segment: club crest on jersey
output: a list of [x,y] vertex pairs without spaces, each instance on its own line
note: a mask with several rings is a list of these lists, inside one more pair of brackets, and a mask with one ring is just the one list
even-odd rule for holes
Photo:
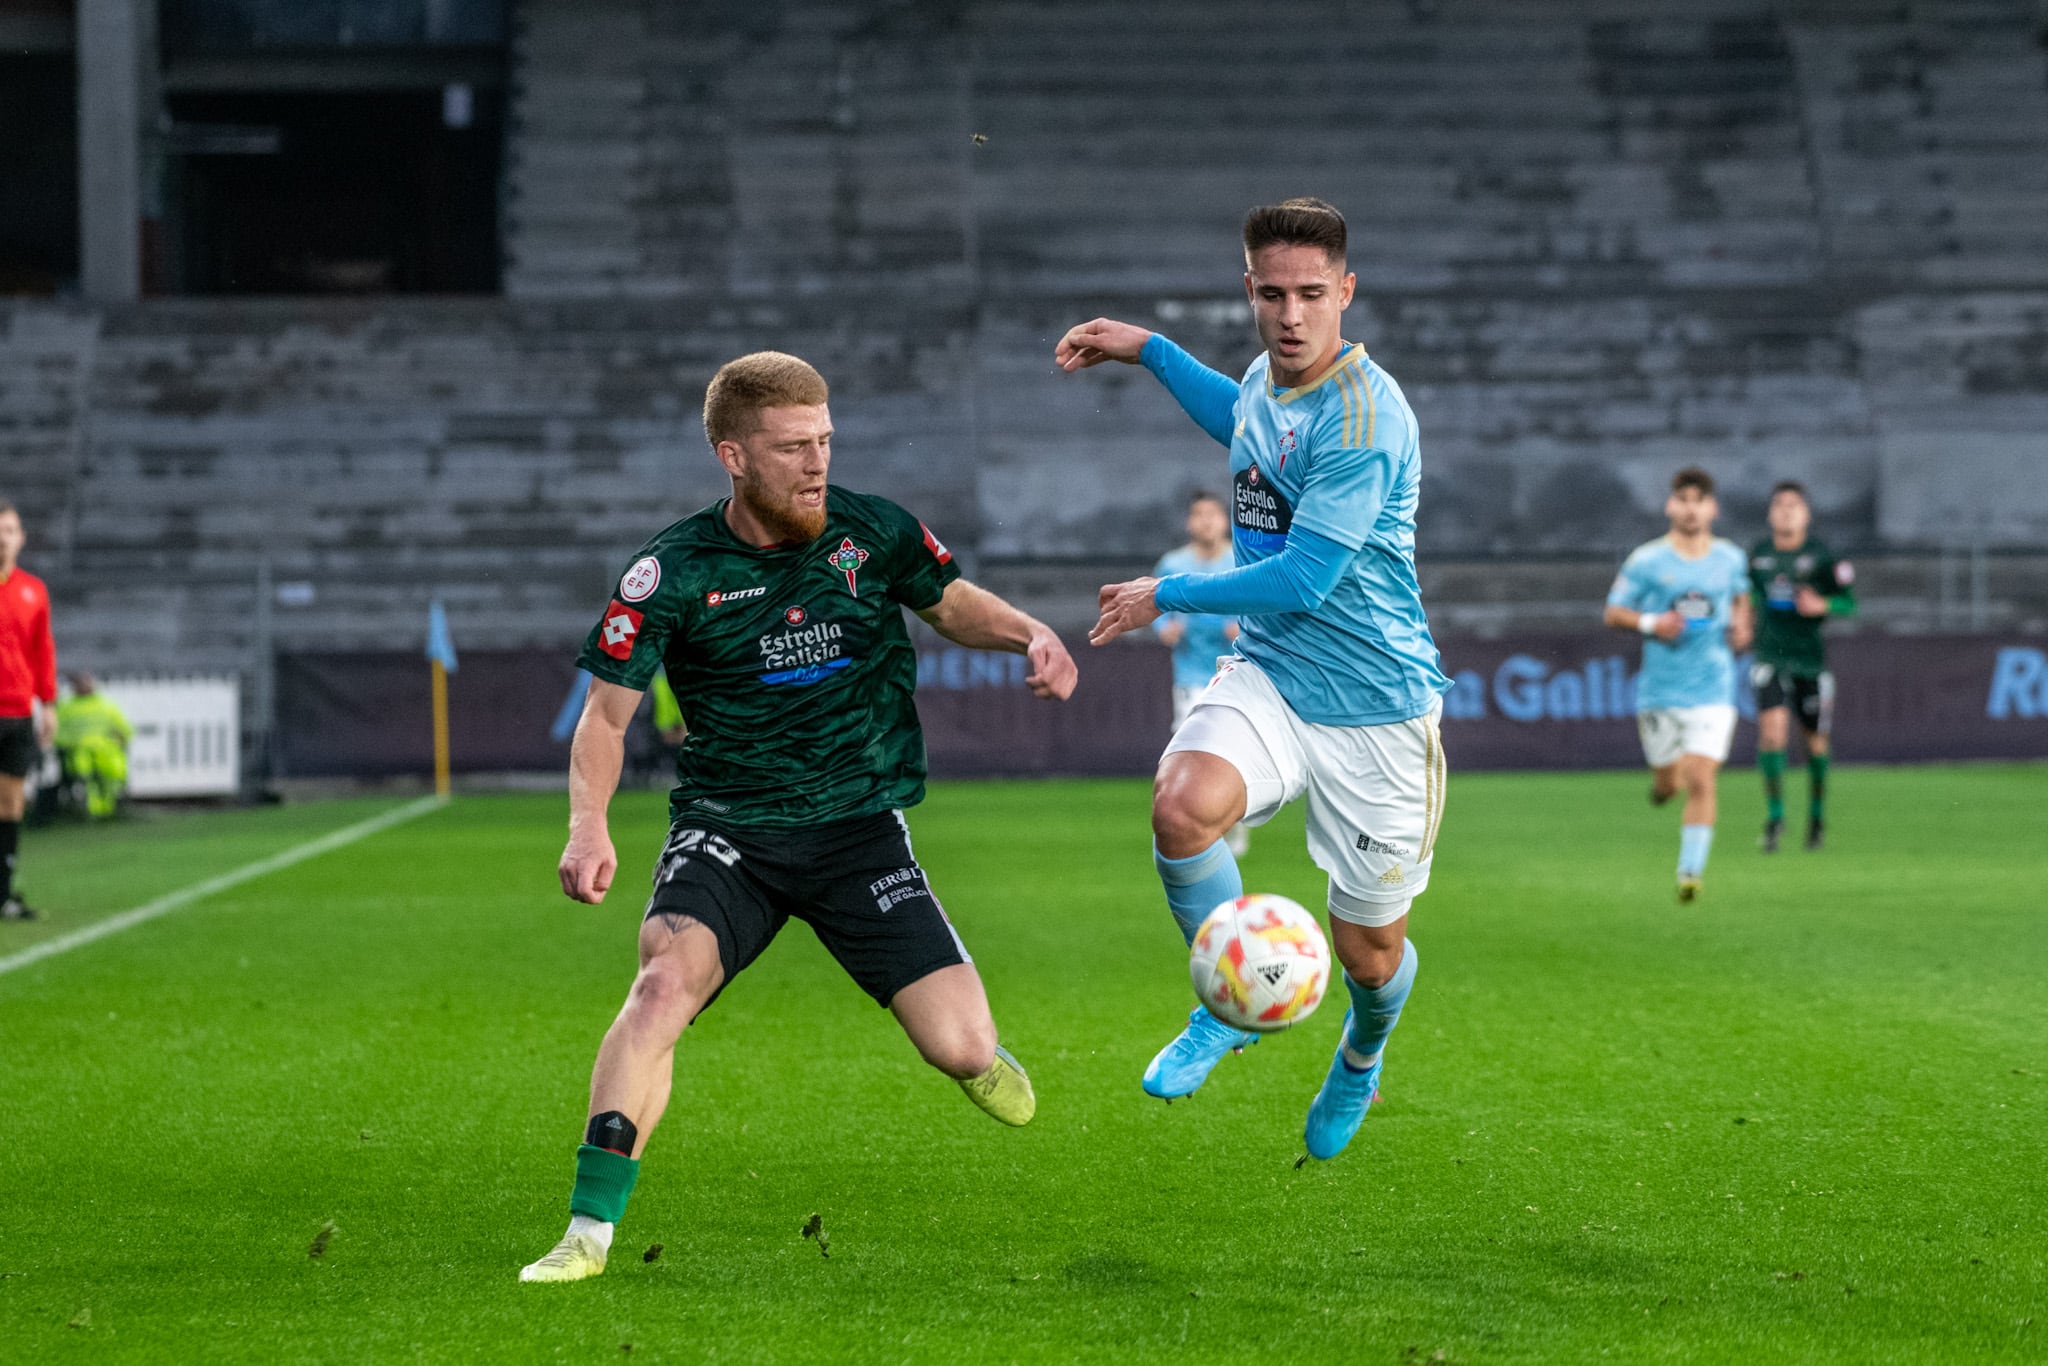
[[1288,457],[1298,449],[1299,443],[1296,431],[1290,427],[1279,439],[1277,445],[1279,457],[1279,468],[1283,470]]
[[630,659],[638,633],[644,621],[644,614],[614,598],[607,610],[600,629],[600,648],[606,655],[622,661]]
[[619,588],[619,598],[625,603],[636,603],[644,601],[656,591],[661,579],[661,568],[657,559],[651,555],[637,560],[622,577]]
[[783,615],[786,622],[792,626],[801,626],[807,619],[807,612],[802,605],[788,607]]
[[842,542],[829,558],[828,562],[845,576],[850,595],[858,596],[856,574],[869,557],[869,552],[854,545],[850,538],[842,538]]

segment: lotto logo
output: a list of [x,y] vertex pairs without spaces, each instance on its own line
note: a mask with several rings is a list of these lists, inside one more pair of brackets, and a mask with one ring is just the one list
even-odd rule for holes
[[606,655],[622,661],[630,658],[644,617],[642,613],[615,599],[607,610],[600,630],[600,647]]

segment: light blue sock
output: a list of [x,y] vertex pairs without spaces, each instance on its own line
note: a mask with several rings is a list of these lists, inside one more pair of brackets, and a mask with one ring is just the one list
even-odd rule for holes
[[1357,1070],[1369,1068],[1383,1050],[1409,996],[1417,973],[1418,957],[1412,942],[1404,941],[1402,960],[1394,975],[1379,988],[1369,988],[1357,983],[1346,971],[1344,980],[1353,1004],[1353,1014],[1344,1052],[1347,1067]]
[[1708,860],[1715,827],[1708,825],[1686,825],[1681,827],[1681,846],[1677,874],[1682,877],[1698,877],[1703,875]]
[[1242,879],[1235,859],[1224,841],[1219,839],[1206,850],[1184,859],[1171,859],[1160,854],[1155,843],[1155,864],[1164,886],[1168,904],[1186,942],[1191,943],[1202,922],[1218,905],[1243,895]]

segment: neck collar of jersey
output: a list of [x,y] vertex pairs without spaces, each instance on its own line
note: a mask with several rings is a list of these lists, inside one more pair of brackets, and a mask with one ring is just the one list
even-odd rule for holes
[[1698,555],[1689,555],[1679,545],[1676,532],[1668,531],[1663,539],[1678,557],[1689,562],[1696,562],[1704,558],[1713,551],[1716,537],[1710,528],[1705,534],[1706,546]]
[[1271,360],[1268,356],[1268,385],[1270,394],[1276,402],[1285,405],[1313,392],[1350,367],[1360,364],[1367,356],[1366,349],[1360,343],[1349,343],[1341,350],[1337,360],[1319,375],[1303,384],[1289,389],[1282,389],[1271,382]]

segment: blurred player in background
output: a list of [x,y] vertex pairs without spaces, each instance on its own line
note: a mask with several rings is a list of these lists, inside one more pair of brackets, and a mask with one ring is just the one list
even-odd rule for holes
[[602,902],[618,867],[606,815],[621,769],[625,733],[657,668],[664,669],[688,722],[670,805],[671,823],[639,934],[639,972],[598,1053],[565,1236],[520,1275],[523,1281],[572,1281],[599,1274],[638,1173],[640,1154],[669,1102],[675,1046],[683,1030],[794,916],[807,922],[845,971],[898,1021],[926,1061],[955,1079],[973,1102],[1003,1124],[1024,1125],[1036,1110],[1029,1078],[998,1041],[980,976],[915,861],[902,811],[924,797],[925,751],[913,701],[917,662],[901,613],[907,606],[955,644],[1026,654],[1034,693],[1065,699],[1075,684],[1074,662],[1050,629],[962,578],[947,549],[919,520],[889,500],[826,486],[832,433],[824,378],[798,357],[763,351],[723,366],[706,391],[705,430],[734,492],[650,539],[624,575],[577,662],[593,676],[570,755],[570,837],[557,869],[564,893],[584,903]]
[[[1188,940],[1211,909],[1242,894],[1242,878],[1223,835],[1238,821],[1260,825],[1286,803],[1306,794],[1308,851],[1327,875],[1331,936],[1352,1003],[1324,1084],[1308,1109],[1304,1139],[1312,1156],[1332,1158],[1353,1138],[1379,1088],[1384,1048],[1415,980],[1417,956],[1405,933],[1411,901],[1426,888],[1445,797],[1440,697],[1448,688],[1422,607],[1413,559],[1420,458],[1416,421],[1395,381],[1340,331],[1356,283],[1346,264],[1346,222],[1322,200],[1297,199],[1253,209],[1244,223],[1245,286],[1264,351],[1236,381],[1201,364],[1165,337],[1128,323],[1100,318],[1068,330],[1054,358],[1069,373],[1110,360],[1147,367],[1205,432],[1229,450],[1235,570],[1144,578],[1102,588],[1094,644],[1149,624],[1165,611],[1239,616],[1238,658],[1227,660],[1171,741],[1156,774],[1152,814],[1156,864],[1174,918]],[[1223,1056],[1255,1041],[1199,1007],[1143,1074],[1146,1092],[1168,1099],[1193,1093]]]
[[[1238,623],[1227,615],[1168,612],[1153,623],[1156,634],[1172,651],[1172,726],[1177,731],[1239,634]],[[1151,571],[1156,579],[1182,573],[1218,574],[1234,567],[1229,516],[1220,497],[1205,491],[1192,494],[1185,524],[1189,542],[1163,555]],[[1248,831],[1240,821],[1224,836],[1233,855],[1242,856],[1248,851]]]
[[1766,854],[1778,851],[1784,818],[1783,787],[1791,713],[1796,712],[1804,735],[1809,777],[1809,817],[1805,848],[1818,851],[1824,844],[1824,803],[1831,749],[1830,738],[1835,682],[1827,666],[1822,628],[1829,617],[1849,617],[1856,611],[1851,563],[1838,559],[1810,533],[1811,509],[1804,485],[1787,479],[1774,485],[1767,515],[1771,535],[1752,547],[1749,564],[1753,600],[1758,611],[1752,679],[1757,707],[1758,765],[1765,784],[1768,814],[1759,845]]
[[57,673],[47,588],[42,581],[19,566],[18,559],[26,541],[21,519],[12,504],[0,499],[0,920],[29,920],[38,916],[18,895],[13,885],[25,806],[25,779],[54,738]]
[[1718,508],[1711,476],[1698,468],[1685,468],[1674,476],[1665,509],[1671,527],[1666,535],[1637,547],[1626,559],[1608,597],[1603,619],[1608,626],[1641,633],[1645,640],[1636,697],[1640,740],[1653,775],[1651,802],[1661,806],[1680,790],[1685,794],[1676,887],[1680,901],[1692,901],[1699,894],[1713,839],[1718,768],[1727,758],[1736,721],[1733,655],[1747,646],[1753,626],[1742,552],[1732,543],[1711,534]]

